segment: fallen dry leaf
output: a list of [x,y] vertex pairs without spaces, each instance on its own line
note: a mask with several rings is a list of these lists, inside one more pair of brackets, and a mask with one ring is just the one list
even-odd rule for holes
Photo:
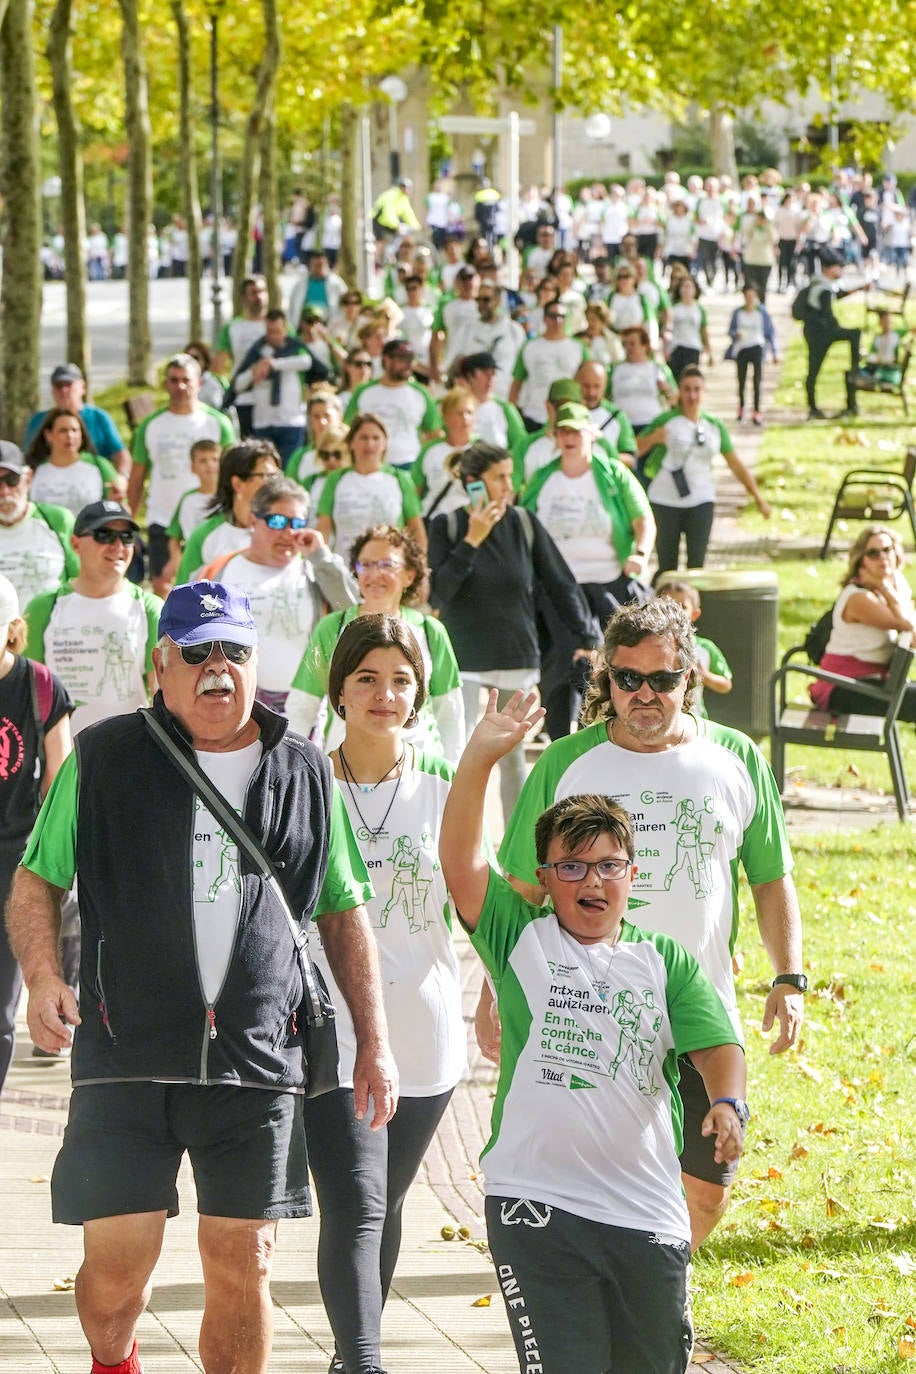
[[52,1286],[53,1290],[62,1292],[69,1291],[73,1291],[75,1287],[75,1275],[69,1275],[52,1280]]
[[803,1144],[798,1142],[793,1145],[788,1157],[792,1160],[805,1159],[809,1157],[811,1151]]
[[781,1179],[783,1176],[782,1172],[777,1166],[770,1166],[767,1172],[767,1177],[771,1179]]
[[898,1355],[901,1360],[909,1360],[916,1357],[916,1340],[905,1336],[899,1339],[898,1344]]
[[492,1299],[492,1294],[488,1294],[480,1297],[472,1302],[471,1307],[490,1307]]
[[744,1272],[734,1275],[729,1281],[732,1286],[739,1287],[747,1286],[753,1282],[755,1278],[755,1274],[751,1271],[744,1271]]

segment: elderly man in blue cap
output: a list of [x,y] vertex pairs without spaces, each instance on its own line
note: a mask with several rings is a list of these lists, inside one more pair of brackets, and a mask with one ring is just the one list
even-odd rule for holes
[[[54,1220],[83,1226],[84,1260],[76,1282],[77,1309],[93,1355],[93,1374],[140,1374],[134,1327],[147,1302],[167,1216],[177,1213],[176,1174],[185,1151],[194,1167],[206,1301],[200,1336],[201,1361],[207,1374],[266,1374],[272,1335],[269,1277],[278,1219],[311,1213],[301,1106],[308,1074],[297,1010],[304,988],[292,924],[319,919],[324,947],[358,1030],[354,1110],[382,1127],[397,1105],[397,1076],[388,1048],[374,943],[362,902],[370,890],[327,759],[255,700],[257,635],[245,592],[212,581],[174,588],[163,607],[154,659],[160,688],[151,709],[90,725],[56,778],[17,873],[6,919],[29,992],[28,1024],[35,1043],[50,1051],[72,1043],[73,1089],[68,1127],[51,1183]],[[234,843],[157,740],[148,715],[245,821],[281,877],[288,910],[272,884]],[[83,933],[79,1004],[60,975],[57,959],[60,899],[77,876]]]

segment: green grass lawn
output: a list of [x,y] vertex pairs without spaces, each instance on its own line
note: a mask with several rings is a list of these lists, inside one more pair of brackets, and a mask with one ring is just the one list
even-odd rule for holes
[[914,976],[905,957],[916,915],[916,883],[911,832],[894,824],[872,832],[800,838],[795,844],[796,875],[805,928],[805,968],[812,984],[799,1048],[782,1057],[770,1057],[758,1028],[771,972],[759,944],[748,892],[738,950],[745,963],[737,982],[748,1041],[750,1122],[745,1153],[729,1213],[695,1259],[697,1328],[722,1350],[751,1369],[798,1374],[822,1374],[826,1371],[891,1371],[916,1354],[916,1154],[912,1111],[916,1100],[916,1033],[913,1026]]

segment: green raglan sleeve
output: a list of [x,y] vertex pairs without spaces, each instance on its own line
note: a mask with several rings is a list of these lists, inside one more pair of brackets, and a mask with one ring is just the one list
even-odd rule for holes
[[75,517],[68,509],[51,504],[43,504],[35,503],[35,509],[39,515],[58,537],[64,557],[64,579],[69,580],[79,575],[80,568],[79,559],[70,542],[74,527]]
[[523,345],[518,354],[512,372],[513,379],[519,381],[524,381],[528,378],[528,373],[525,361],[525,345]]
[[176,576],[176,586],[190,582],[199,569],[203,567],[205,562],[203,551],[203,545],[206,538],[224,519],[218,512],[201,523],[194,529],[186,542]]
[[164,604],[160,598],[142,588],[141,595],[144,606],[148,626],[145,670],[150,673],[153,669],[152,651],[159,639],[158,629],[159,621]]
[[774,881],[785,877],[792,871],[793,863],[781,800],[770,766],[754,742],[740,732],[707,720],[702,722],[700,728],[705,735],[736,754],[742,761],[748,773],[756,800],[755,809],[748,822],[738,856],[752,886]]
[[317,697],[323,696],[327,690],[329,665],[340,632],[342,612],[333,612],[321,618],[315,627],[308,641],[298,668],[291,684],[293,688]]
[[146,434],[150,421],[160,414],[162,410],[157,410],[142,420],[138,426],[133,440],[131,452],[132,461],[147,467],[151,464],[146,442]]
[[336,488],[346,469],[339,469],[329,474],[323,486],[319,500],[317,514],[327,516],[333,520]]
[[71,752],[61,766],[41,808],[21,861],[22,865],[57,888],[69,891],[76,872],[76,847],[79,781],[76,752]]
[[52,591],[36,596],[23,610],[28,632],[24,655],[32,660],[45,663],[45,649],[44,638],[58,594]]
[[743,1045],[727,1011],[713,984],[692,956],[676,941],[666,935],[654,934],[650,938],[664,959],[667,973],[667,1002],[676,1051],[679,1055],[724,1044]]
[[723,455],[730,453],[734,451],[734,446],[730,435],[723,422],[715,417],[710,417],[711,422],[715,425],[720,437],[721,451]]
[[394,469],[402,494],[402,519],[404,524],[420,515],[421,511],[420,503],[417,493],[410,476],[406,471],[399,469]]
[[733,675],[732,671],[725,656],[717,645],[712,641],[706,638],[697,636],[697,642],[702,644],[707,650],[709,657],[709,672],[732,679]]
[[491,866],[487,891],[476,929],[469,934],[471,942],[495,981],[499,983],[524,928],[540,915],[540,909],[525,899]]
[[528,436],[524,424],[516,407],[508,402],[504,402],[503,408],[507,423],[507,446],[514,459],[518,458]]
[[363,383],[353,391],[343,416],[343,423],[348,426],[352,424],[359,412],[359,399],[363,390],[368,383]]
[[88,455],[90,460],[97,469],[102,477],[105,488],[110,488],[113,483],[117,484],[121,479],[120,475],[112,463],[107,459],[99,455]]
[[411,467],[410,473],[413,484],[417,493],[421,499],[428,494],[428,486],[424,469],[424,460],[428,451],[437,440],[432,440],[422,446],[417,455]]
[[442,420],[438,405],[434,398],[426,389],[422,388],[426,403],[426,407],[421,425],[422,431],[427,432],[435,431],[442,428]]
[[429,647],[432,663],[429,685],[429,695],[439,696],[460,687],[461,683],[460,673],[452,644],[446,629],[438,619],[432,616],[424,616],[423,627]]
[[635,454],[637,450],[636,436],[630,418],[619,408],[615,417],[619,426],[619,433],[617,441],[617,449],[619,453]]
[[216,341],[215,352],[224,352],[232,356],[232,347],[229,329],[229,322],[225,322],[221,327]]
[[328,866],[314,915],[319,918],[330,913],[347,911],[368,901],[374,894],[365,864],[358,848],[339,788],[334,782],[329,835]]

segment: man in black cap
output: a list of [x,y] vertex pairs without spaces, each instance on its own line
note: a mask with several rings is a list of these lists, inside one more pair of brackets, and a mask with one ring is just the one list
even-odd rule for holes
[[817,408],[815,393],[817,378],[831,346],[837,341],[848,341],[850,346],[850,368],[846,375],[846,408],[838,418],[857,415],[856,395],[854,385],[850,379],[855,376],[859,364],[861,331],[856,328],[844,328],[837,322],[833,308],[834,302],[862,289],[864,284],[848,289],[840,289],[835,285],[843,272],[843,261],[841,255],[828,247],[820,251],[820,272],[815,274],[805,291],[804,335],[808,350],[808,369],[806,379],[806,392],[809,409],[808,420],[826,419],[824,413]]
[[344,423],[350,426],[358,414],[369,413],[381,420],[387,433],[388,443],[385,461],[392,466],[406,469],[411,467],[423,445],[441,434],[441,420],[436,403],[428,390],[413,378],[414,352],[407,339],[389,339],[382,349],[382,377],[357,387],[353,392],[344,415]]
[[475,421],[475,434],[480,438],[501,448],[507,449],[515,455],[517,450],[524,446],[528,436],[523,421],[516,407],[497,394],[497,361],[489,351],[467,354],[461,361],[457,370],[457,380],[471,391],[478,403],[478,409]]
[[[85,404],[86,384],[83,372],[74,364],[66,363],[55,366],[50,379],[53,407],[70,410],[79,415],[86,427],[98,455],[111,461],[123,477],[129,477],[131,466],[130,455],[112,417],[106,410]],[[22,447],[27,450],[32,440],[40,429],[48,412],[44,410],[33,414],[28,423]]]
[[79,560],[79,573],[59,587],[35,598],[24,611],[28,627],[27,656],[46,665],[61,678],[77,705],[72,720],[73,735],[91,724],[114,715],[130,713],[147,702],[155,684],[152,656],[162,601],[126,578],[140,528],[128,509],[113,501],[99,501],[86,506],[77,516],[70,542]]

